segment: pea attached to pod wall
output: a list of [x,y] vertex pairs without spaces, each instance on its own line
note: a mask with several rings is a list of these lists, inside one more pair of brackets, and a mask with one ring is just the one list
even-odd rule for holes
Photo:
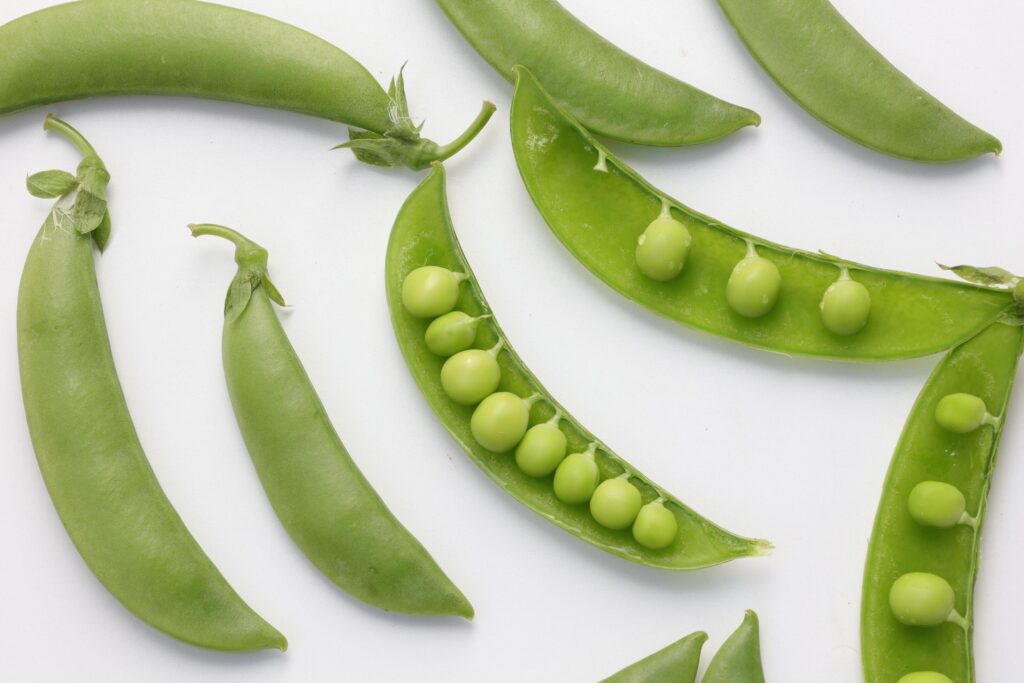
[[820,303],[821,317],[826,328],[837,335],[848,336],[861,331],[867,323],[871,309],[871,297],[865,285],[852,279],[847,268],[843,266],[839,279],[827,289]]
[[781,275],[777,266],[770,260],[758,255],[754,243],[747,241],[747,254],[734,268],[730,275],[726,289],[726,298],[731,308],[745,318],[758,318],[764,316],[773,309],[778,298],[781,285]]
[[658,218],[651,222],[639,237],[635,253],[637,266],[645,276],[657,281],[668,281],[677,277],[684,267],[692,241],[692,237],[684,224],[672,217],[666,202]]
[[959,489],[943,482],[925,481],[915,485],[908,498],[908,512],[915,521],[921,525],[939,528],[949,528],[959,524],[976,525],[976,520],[966,513],[966,499]]
[[430,351],[436,355],[444,357],[449,357],[461,351],[468,350],[472,345],[476,337],[480,322],[485,316],[474,318],[460,311],[451,311],[433,320],[427,328],[425,335],[425,342]]
[[500,383],[501,371],[496,358],[503,345],[500,341],[489,350],[469,349],[459,352],[447,359],[442,367],[440,378],[445,393],[453,400],[464,405],[475,405],[494,393]]
[[935,418],[939,425],[951,432],[958,434],[969,434],[983,425],[998,426],[998,419],[989,413],[983,400],[977,396],[967,393],[958,392],[943,397],[936,406]]
[[953,680],[941,673],[932,671],[933,672],[914,672],[901,677],[896,683],[954,683]]
[[409,313],[421,318],[431,318],[451,312],[459,299],[459,284],[466,279],[466,275],[435,266],[423,266],[410,273],[403,282],[402,293],[403,305]]
[[[604,551],[648,566],[670,569],[693,569],[767,552],[770,544],[733,535],[697,514],[608,449],[557,403],[521,361],[495,321],[456,239],[447,208],[443,167],[438,164],[428,178],[411,194],[399,214],[392,231],[386,259],[386,281],[389,306],[398,344],[422,393],[449,433],[483,471],[509,494],[550,521]],[[433,321],[416,315],[402,303],[409,276],[425,266],[464,274],[456,302],[459,311],[480,322],[472,345],[485,349],[504,343],[497,358],[501,377],[498,388],[475,407],[456,403],[446,393],[439,380],[446,356],[432,353],[423,336]],[[639,527],[641,515],[630,511],[635,529],[609,529],[596,519],[586,504],[601,481],[620,478],[639,493],[641,506],[657,502],[657,511]]]
[[901,576],[893,583],[889,595],[890,608],[897,619],[906,625],[927,627],[934,626],[950,621],[966,627],[966,621],[955,611],[955,594],[951,585],[943,578],[927,572],[912,572]]

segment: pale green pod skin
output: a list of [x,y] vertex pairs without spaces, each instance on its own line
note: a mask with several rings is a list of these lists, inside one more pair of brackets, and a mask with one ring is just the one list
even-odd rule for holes
[[765,683],[759,641],[759,624],[757,616],[752,610],[747,610],[743,621],[739,627],[722,645],[711,661],[703,678],[703,683]]
[[781,275],[778,268],[773,262],[754,253],[743,258],[735,267],[730,275],[726,289],[726,297],[730,307],[739,314],[747,318],[759,318],[769,313],[777,301],[781,285]]
[[862,37],[827,0],[718,0],[730,22],[760,65],[792,99],[827,126],[859,144],[895,157],[924,162],[949,162],[1002,151],[999,140],[963,119],[904,75]]
[[[975,683],[972,645],[973,593],[979,562],[979,548],[988,492],[992,483],[1002,425],[958,436],[942,428],[934,419],[936,405],[945,395],[960,391],[970,392],[1005,414],[1024,341],[1024,327],[998,323],[952,351],[940,361],[918,397],[895,450],[883,488],[865,564],[861,614],[861,651],[865,683],[889,683],[910,672],[940,671],[957,683]],[[956,611],[964,621],[928,628],[906,626],[895,617],[889,604],[890,589],[898,578],[911,572],[927,572],[941,577],[953,587]],[[960,524],[948,529],[921,525],[907,512],[908,500],[913,489],[923,481],[940,480],[958,489],[975,517],[970,524]]]
[[708,637],[705,632],[695,632],[640,660],[603,680],[602,683],[695,683],[700,661],[701,650]]
[[384,610],[413,615],[474,617],[473,607],[414,536],[395,518],[352,459],[333,426],[303,366],[280,323],[271,299],[284,303],[267,276],[267,251],[232,230],[219,226],[193,226],[193,235],[215,235],[234,242],[239,270],[229,292],[222,341],[225,378],[238,425],[269,502],[292,540],[323,574],[349,595]]
[[[22,389],[27,420],[39,466],[54,505],[67,532],[84,561],[107,590],[142,621],[183,642],[213,650],[240,651],[288,647],[284,637],[253,611],[236,593],[193,538],[161,488],[139,442],[114,365],[95,274],[93,235],[57,227],[50,216],[34,241],[25,264],[18,295],[18,347]],[[102,164],[89,144],[67,125],[49,118],[46,126],[69,135],[86,157]]]
[[826,290],[820,305],[822,321],[826,328],[837,335],[848,336],[859,332],[867,325],[871,309],[871,299],[870,294],[864,285],[846,276],[833,284]]
[[897,683],[954,683],[954,681],[943,674],[936,672],[914,672],[901,677]]
[[639,238],[635,253],[637,266],[643,274],[652,279],[661,282],[669,281],[677,277],[683,271],[692,240],[690,234],[682,223],[670,217],[658,217],[650,224]]
[[[591,133],[559,108],[527,69],[519,68],[511,115],[512,146],[524,184],[550,229],[583,266],[623,296],[673,321],[744,344],[774,352],[850,361],[882,361],[930,355],[953,347],[973,337],[995,321],[1018,310],[1012,293],[953,281],[879,269],[768,242],[692,210],[651,185],[609,151]],[[637,238],[667,203],[670,215],[687,226],[693,241],[687,263],[680,276],[668,282],[653,281],[636,268],[635,251]],[[756,319],[737,315],[726,299],[726,284],[735,266],[746,254],[750,245],[779,268],[782,280],[778,300],[769,313]],[[871,301],[871,320],[859,333],[847,336],[831,333],[822,323],[819,306],[822,296],[844,266],[868,290]]]
[[508,391],[518,396],[537,397],[529,412],[529,426],[545,423],[559,414],[558,428],[565,434],[569,453],[583,451],[592,443],[596,443],[596,464],[602,478],[616,478],[628,470],[631,483],[640,490],[644,503],[662,498],[678,523],[678,534],[671,544],[659,550],[648,549],[636,541],[629,530],[617,531],[604,528],[595,521],[585,505],[566,505],[555,495],[551,478],[533,478],[521,471],[512,457],[487,450],[474,438],[471,427],[473,408],[454,403],[444,393],[438,378],[444,359],[430,352],[423,340],[429,321],[412,316],[401,303],[402,284],[407,274],[424,265],[435,265],[470,276],[462,285],[457,309],[477,318],[492,312],[457,241],[446,203],[444,168],[438,163],[426,180],[412,193],[397,216],[387,249],[385,278],[388,303],[396,339],[416,384],[446,430],[471,459],[504,491],[551,522],[605,552],[651,567],[679,570],[702,568],[739,558],[766,554],[771,546],[766,542],[736,536],[702,517],[604,445],[555,400],[521,360],[493,317],[482,322],[475,345],[489,349],[500,341],[504,343],[498,359],[502,377],[499,391]]
[[761,123],[757,113],[720,100],[647,65],[623,51],[589,29],[554,0],[436,0],[451,21],[480,55],[507,80],[514,82],[514,67],[521,64],[531,69],[569,112],[595,134],[635,144],[662,146],[682,146],[713,140],[747,126]]
[[902,623],[909,626],[928,627],[937,626],[950,621],[950,615],[955,612],[956,597],[952,586],[943,578],[933,574],[922,572],[913,572],[899,577],[892,585],[889,595],[889,604],[894,617]]
[[517,466],[528,476],[539,478],[550,476],[566,456],[567,440],[564,434],[555,424],[547,423],[542,423],[530,427],[516,448],[515,457]]
[[590,500],[591,513],[597,522],[610,529],[625,529],[631,526],[639,513],[642,506],[642,499],[640,493],[632,484],[622,479],[611,479],[603,482],[598,486]]
[[974,431],[986,423],[991,424],[995,422],[988,413],[985,402],[977,396],[968,393],[958,392],[943,397],[936,406],[935,415],[936,422],[945,430],[958,434],[967,434]]
[[433,320],[427,328],[424,341],[431,352],[439,356],[448,357],[470,348],[475,340],[480,321],[465,314],[460,311],[452,311]]
[[957,488],[943,482],[926,481],[918,484],[912,489],[908,499],[908,512],[915,521],[920,524],[937,528],[950,528],[965,521],[966,501],[963,494]]

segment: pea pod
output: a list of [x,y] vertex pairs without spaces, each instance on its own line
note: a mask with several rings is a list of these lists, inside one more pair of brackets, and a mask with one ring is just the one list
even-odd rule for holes
[[719,99],[651,67],[624,52],[588,28],[553,0],[436,0],[468,42],[507,80],[514,81],[514,66],[520,64],[530,68],[563,107],[595,134],[637,144],[660,146],[682,146],[714,140],[746,126],[760,124],[760,117],[754,112]]
[[893,156],[924,162],[949,162],[1001,151],[1001,143],[994,137],[966,121],[904,75],[862,37],[827,0],[717,0],[731,23],[760,65],[793,100],[828,127],[862,145]]
[[[513,148],[523,181],[548,226],[578,260],[613,289],[657,314],[704,331],[767,350],[845,360],[874,361],[928,355],[956,346],[1015,309],[1013,293],[961,283],[878,269],[778,245],[728,227],[681,204],[652,187],[593,138],[588,131],[557,106],[527,69],[517,66],[518,79],[510,117]],[[674,279],[656,280],[639,267],[638,238],[667,221],[681,227],[669,246],[686,243],[685,264]],[[751,269],[769,277],[732,278],[739,265],[752,257],[769,261],[779,273],[763,268]],[[674,247],[664,252],[678,254]]]
[[661,681],[672,681],[676,683],[695,683],[700,661],[701,650],[708,637],[705,632],[695,632],[640,660],[605,679],[601,683],[657,683]]
[[223,359],[228,387],[238,424],[270,502],[295,543],[326,576],[348,593],[382,609],[410,614],[473,616],[473,608],[418,541],[394,517],[354,463],[334,429],[272,306],[285,303],[267,273],[267,251],[230,228],[212,225],[191,226],[194,236],[215,235],[235,244],[238,270],[227,295],[223,336]]
[[449,158],[466,145],[483,127],[495,109],[488,101],[467,132],[445,147],[420,137],[419,128],[410,117],[400,74],[386,93],[361,63],[333,45],[299,28],[254,13],[196,0],[79,0],[38,11],[0,26],[0,114],[37,105],[89,97],[116,95],[173,95],[232,101],[296,112],[351,125],[349,146],[361,160],[375,165],[426,168],[434,160]]
[[101,583],[128,609],[148,624],[186,643],[219,650],[286,649],[286,639],[248,607],[234,591],[192,537],[163,492],[143,452],[129,414],[113,362],[95,275],[93,241],[104,246],[110,229],[105,190],[109,175],[95,151],[78,132],[59,120],[47,118],[46,128],[66,134],[84,155],[77,177],[56,170],[30,177],[29,189],[38,196],[58,197],[55,205],[33,244],[24,267],[18,298],[18,344],[22,388],[27,419],[38,463],[55,508],[76,548]]
[[[955,412],[973,413],[975,402],[982,402],[987,410],[1004,417],[1024,339],[1024,326],[996,324],[946,355],[931,375],[913,407],[894,454],[883,489],[868,550],[862,595],[861,632],[864,675],[866,683],[889,683],[909,674],[921,673],[916,679],[968,683],[975,681],[972,649],[973,591],[978,569],[980,535],[1003,419],[979,419],[971,431],[962,430],[965,420]],[[952,406],[949,397],[972,396],[974,402],[955,398]]]
[[759,634],[759,624],[757,616],[752,610],[747,610],[743,621],[736,631],[725,641],[711,662],[703,679],[703,683],[765,683],[760,651]]
[[[427,400],[453,438],[488,476],[515,498],[550,521],[606,552],[646,565],[670,569],[696,569],[742,557],[764,554],[771,546],[765,542],[738,537],[703,518],[626,463],[577,422],[547,392],[511,348],[494,318],[457,241],[448,213],[443,169],[440,163],[404,204],[393,227],[386,258],[386,288],[396,339],[413,376]],[[402,290],[411,273],[433,267],[453,274],[446,285],[431,290],[431,303],[446,302],[479,321],[475,345],[486,350],[502,345],[496,357],[500,367],[500,386],[476,408],[455,402],[446,394],[439,377],[446,359],[432,353],[424,339],[431,319],[410,313],[405,303],[424,304],[424,298]],[[645,510],[652,512],[656,529],[675,528],[666,546],[653,542],[642,532],[643,543],[628,529],[611,529],[599,523],[586,503],[600,479],[634,486],[644,510],[633,511],[638,525]],[[556,475],[530,476],[520,469],[510,450],[522,441],[527,427],[535,428],[542,424],[555,425],[563,436]],[[445,315],[445,306],[430,307],[430,315]],[[564,501],[563,496],[581,494],[574,505]],[[450,287],[458,288],[457,299],[450,298]],[[543,438],[545,449],[554,440]],[[417,273],[417,285],[425,280]]]

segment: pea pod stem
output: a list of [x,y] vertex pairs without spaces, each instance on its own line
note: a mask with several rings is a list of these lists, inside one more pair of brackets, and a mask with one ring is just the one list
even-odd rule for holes
[[452,157],[466,147],[484,128],[496,110],[495,104],[489,101],[484,101],[480,111],[475,119],[463,133],[446,145],[439,146],[428,156],[418,161],[418,168],[428,168],[433,162],[442,162]]
[[49,113],[45,119],[43,125],[44,130],[53,131],[58,132],[68,138],[85,157],[98,157],[96,150],[93,147],[80,132],[69,124]]

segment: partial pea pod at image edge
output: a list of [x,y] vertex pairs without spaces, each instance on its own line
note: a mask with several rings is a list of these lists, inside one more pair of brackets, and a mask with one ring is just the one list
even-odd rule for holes
[[451,615],[473,618],[473,607],[422,546],[392,514],[353,461],[334,428],[273,307],[285,302],[268,276],[267,251],[230,228],[213,225],[190,225],[194,236],[211,235],[227,239],[235,245],[238,270],[227,294],[222,342],[223,360],[228,389],[238,424],[270,503],[293,540],[319,570],[343,590],[367,603],[386,610],[415,615]]
[[[397,217],[390,238],[386,260],[386,288],[396,339],[415,381],[447,431],[480,468],[506,492],[553,523],[607,552],[648,566],[670,569],[697,569],[743,557],[763,555],[771,549],[767,542],[738,537],[697,514],[623,461],[576,421],[551,397],[511,348],[495,320],[456,238],[447,208],[444,168],[438,163],[425,181],[411,194]],[[475,409],[451,401],[439,380],[446,359],[432,353],[423,340],[430,321],[411,315],[403,306],[403,284],[410,273],[427,266],[464,274],[456,309],[472,317],[488,316],[480,323],[474,345],[483,349],[499,345],[500,385],[497,391],[537,399],[529,413],[529,425],[535,426],[555,418],[568,443],[568,452],[581,454],[587,450],[596,459],[602,480],[626,477],[640,492],[644,504],[665,503],[679,529],[668,546],[655,550],[642,546],[627,530],[614,530],[598,524],[585,504],[567,505],[552,491],[552,477],[525,476],[511,453],[493,453],[475,440],[471,420]]]
[[31,176],[28,187],[36,196],[57,198],[56,205],[34,241],[25,264],[18,296],[18,342],[20,373],[26,415],[37,460],[52,501],[71,540],[95,576],[129,610],[150,625],[186,643],[218,650],[236,651],[286,647],[286,639],[244,603],[198,545],[163,492],[142,449],[126,405],[110,349],[95,272],[93,243],[105,247],[110,228],[105,189],[109,176],[101,160],[81,135],[59,120],[47,118],[47,128],[67,135],[85,155],[76,177],[57,170]]
[[[973,592],[978,570],[980,536],[1001,433],[1020,355],[1024,346],[1024,326],[996,324],[947,354],[934,370],[913,407],[891,461],[878,508],[864,571],[861,622],[862,656],[865,683],[891,683],[912,672],[937,672],[958,683],[975,683],[972,647]],[[967,422],[950,420],[945,411],[958,400],[976,411]],[[918,595],[901,596],[900,581]],[[926,608],[939,614],[917,614]],[[954,405],[953,417],[964,407]]]
[[1001,143],[993,136],[966,121],[904,75],[862,37],[827,0],[717,0],[729,21],[760,65],[793,100],[828,127],[862,145],[893,156],[921,162],[950,162],[1002,151]]
[[450,158],[473,139],[494,112],[494,105],[486,101],[476,119],[455,141],[443,146],[420,137],[420,127],[410,117],[401,74],[393,80],[387,93],[361,64],[337,47],[304,30],[255,13],[197,0],[80,0],[43,9],[0,26],[0,114],[42,104],[99,96],[130,95],[184,96],[229,101],[296,112],[352,126],[347,144],[360,160],[373,165],[427,168],[432,161]]
[[[514,153],[525,186],[550,229],[586,268],[621,294],[657,314],[683,324],[765,350],[849,361],[880,361],[930,355],[956,346],[1016,309],[1013,293],[963,283],[880,269],[778,245],[734,229],[694,211],[653,187],[606,149],[586,129],[558,107],[528,70],[517,66],[517,84],[511,112],[511,134]],[[671,279],[659,281],[638,268],[638,241],[648,228],[666,220],[687,234],[685,262]],[[736,268],[751,257],[767,263],[777,272],[774,305],[747,318],[728,294]],[[859,327],[830,329],[822,309],[827,294],[836,282],[853,280],[871,305]]]
[[470,45],[507,80],[515,81],[513,67],[519,63],[530,68],[564,108],[595,134],[630,143],[657,146],[681,146],[711,141],[760,122],[759,115],[748,109],[730,104],[651,67],[596,34],[554,0],[436,0]]

